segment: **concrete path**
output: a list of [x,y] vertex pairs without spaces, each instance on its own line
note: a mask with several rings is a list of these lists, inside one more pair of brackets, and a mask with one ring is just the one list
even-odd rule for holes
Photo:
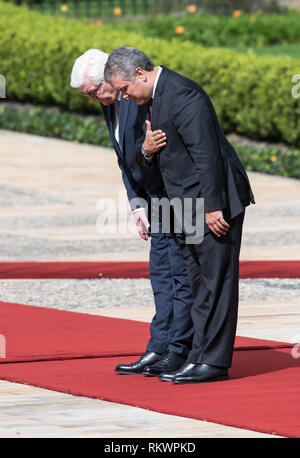
[[[133,226],[130,211],[124,212],[126,199],[114,151],[108,149],[0,130],[0,261],[45,260],[148,260],[149,243],[140,240]],[[105,437],[109,438],[144,437],[267,437],[269,435],[195,420],[161,414],[132,407],[64,394],[33,387],[0,381],[0,437]],[[1,280],[0,285],[0,300],[55,307],[58,301],[61,308],[88,313],[150,321],[153,313],[153,301],[149,280],[115,280],[111,283],[100,280],[86,284],[82,281],[26,280]],[[247,209],[245,221],[241,259],[300,259],[300,181],[256,173],[249,173],[257,204]],[[274,280],[258,279],[257,281],[241,280],[241,297],[238,327],[238,335],[291,342],[300,334],[300,280]],[[114,206],[123,216],[123,227],[128,218],[130,232],[120,234],[120,228],[106,233],[99,233],[95,227],[105,205]],[[117,291],[123,299],[122,307],[113,301],[112,291]]]

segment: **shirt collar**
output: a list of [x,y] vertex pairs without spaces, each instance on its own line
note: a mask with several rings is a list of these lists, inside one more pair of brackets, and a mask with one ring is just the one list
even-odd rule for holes
[[154,99],[154,97],[158,81],[160,75],[162,70],[162,67],[158,67],[158,70],[156,78],[154,84],[152,94],[152,99]]

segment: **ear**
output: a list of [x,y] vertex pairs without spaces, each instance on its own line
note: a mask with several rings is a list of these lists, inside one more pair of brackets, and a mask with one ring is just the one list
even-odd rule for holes
[[135,75],[138,80],[142,82],[146,82],[147,80],[147,74],[145,70],[140,67],[138,67],[135,71]]

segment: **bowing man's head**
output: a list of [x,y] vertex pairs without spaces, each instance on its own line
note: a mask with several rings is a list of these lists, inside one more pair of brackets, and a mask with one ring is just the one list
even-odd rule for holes
[[148,56],[138,49],[121,46],[123,47],[116,48],[109,56],[105,65],[104,76],[105,81],[109,83],[117,92],[121,92],[123,98],[133,100],[140,105],[149,101],[152,95],[154,84],[157,73],[157,69]]
[[111,85],[104,80],[104,67],[109,55],[97,49],[89,49],[75,60],[72,70],[70,83],[71,87],[79,89],[82,94],[89,97],[91,101],[98,101],[105,105],[110,105],[116,100],[118,93]]

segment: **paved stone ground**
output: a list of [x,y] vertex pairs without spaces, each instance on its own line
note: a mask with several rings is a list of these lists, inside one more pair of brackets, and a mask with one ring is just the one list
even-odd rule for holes
[[[133,229],[126,233],[97,232],[96,223],[101,213],[99,198],[108,199],[118,207],[122,183],[114,152],[108,149],[4,131],[0,132],[0,261],[44,260],[149,260],[149,242],[142,241]],[[160,414],[131,407],[44,390],[38,388],[0,381],[0,437],[268,437],[268,435],[194,420]],[[145,321],[149,322],[153,314],[153,301],[149,279],[101,279],[91,280],[0,280],[0,300]],[[257,204],[247,208],[240,259],[300,259],[300,181],[256,173],[249,173]],[[240,281],[240,303],[238,335],[292,342],[300,332],[300,320],[299,303],[300,279],[253,279]],[[123,220],[130,220],[130,212],[124,213],[124,201],[120,209]]]
[[[13,302],[30,305],[36,305],[65,310],[75,310],[81,308],[84,302],[86,310],[93,309],[98,309],[100,314],[106,307],[126,308],[144,306],[154,308],[154,301],[150,283],[148,279],[83,279],[81,280],[0,280],[0,300],[6,302]],[[298,300],[300,293],[300,279],[270,279],[240,279],[240,302],[276,300],[279,304],[282,300]]]

